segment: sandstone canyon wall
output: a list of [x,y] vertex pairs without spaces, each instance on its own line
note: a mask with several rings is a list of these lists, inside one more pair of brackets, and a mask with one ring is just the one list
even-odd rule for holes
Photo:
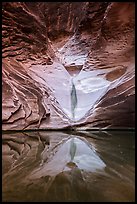
[[69,128],[74,126],[80,128],[104,128],[123,127],[125,128],[134,127],[135,109],[135,84],[134,39],[135,35],[134,31],[135,7],[134,2],[52,2],[3,2],[2,5],[2,130],[9,130],[46,129],[54,129]]

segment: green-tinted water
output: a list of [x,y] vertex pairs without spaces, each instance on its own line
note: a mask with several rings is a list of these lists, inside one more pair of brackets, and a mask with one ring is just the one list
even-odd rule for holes
[[95,132],[91,131],[67,132],[40,131],[42,132],[32,132],[3,134],[2,145],[2,193],[3,201],[34,202],[36,201],[41,202],[53,201],[54,202],[102,202],[121,202],[135,201],[135,133],[127,131]]

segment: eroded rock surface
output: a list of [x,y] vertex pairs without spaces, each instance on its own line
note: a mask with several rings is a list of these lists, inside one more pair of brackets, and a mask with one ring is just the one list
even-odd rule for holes
[[[134,17],[135,7],[133,2],[59,2],[54,3],[42,2],[3,2],[2,7],[2,100],[2,112],[3,130],[38,129],[67,128],[74,126],[85,128],[100,127],[98,128],[119,127],[134,127],[135,99],[135,87],[134,36]],[[75,99],[77,98],[77,103],[72,109],[72,103],[71,97],[72,89],[72,77],[76,92]]]

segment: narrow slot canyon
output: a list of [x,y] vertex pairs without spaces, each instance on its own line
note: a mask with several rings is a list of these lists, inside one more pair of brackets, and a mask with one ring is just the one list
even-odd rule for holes
[[135,2],[2,2],[2,202],[135,202]]
[[[18,2],[10,3],[3,2],[2,11],[2,109],[2,130],[9,130],[58,129],[80,128],[84,129],[101,128],[134,128],[135,110],[135,94],[134,39],[134,3],[107,3],[99,2],[95,4],[91,2],[73,3],[67,2],[63,4],[58,2],[53,4],[38,2],[34,3],[28,2]],[[57,14],[52,15],[53,10],[57,10]]]

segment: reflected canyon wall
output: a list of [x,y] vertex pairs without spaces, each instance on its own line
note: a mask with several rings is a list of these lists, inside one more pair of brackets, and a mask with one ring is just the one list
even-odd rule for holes
[[[54,129],[69,128],[73,126],[84,128],[102,128],[123,127],[125,128],[134,127],[135,107],[135,84],[134,39],[135,35],[134,30],[134,18],[135,6],[133,2],[59,2],[54,3],[48,2],[3,2],[2,7],[2,130],[9,130],[40,129]],[[76,78],[74,81],[77,94],[77,100],[76,114],[77,120],[73,121],[71,117],[71,103],[70,98],[72,77]]]

